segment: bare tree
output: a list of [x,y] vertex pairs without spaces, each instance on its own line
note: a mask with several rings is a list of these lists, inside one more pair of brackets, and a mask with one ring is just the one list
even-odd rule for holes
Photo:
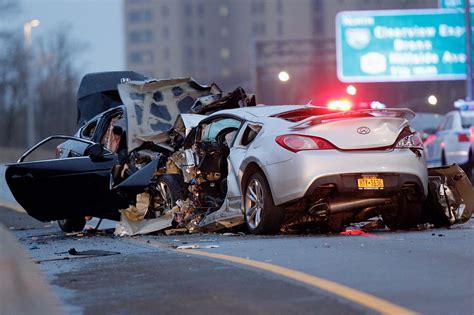
[[78,73],[74,66],[74,61],[82,50],[83,44],[77,42],[73,42],[70,38],[70,28],[62,26],[58,32],[51,34],[47,37],[42,39],[39,44],[37,63],[35,67],[35,89],[37,126],[37,130],[40,138],[53,134],[69,134],[73,133],[76,127],[76,100],[78,81]]
[[[79,76],[77,71],[74,67],[76,57],[80,54],[82,45],[72,39],[69,27],[61,27],[59,30],[39,39],[35,45],[35,50],[27,50],[22,37],[6,30],[0,37],[0,96],[0,146],[9,146],[26,147],[26,109],[30,104],[34,105],[36,116],[36,139],[38,140],[48,135],[55,134],[72,134],[76,127],[76,95]],[[7,0],[0,0],[0,17],[15,12],[13,1]],[[2,13],[2,8],[9,9]]]

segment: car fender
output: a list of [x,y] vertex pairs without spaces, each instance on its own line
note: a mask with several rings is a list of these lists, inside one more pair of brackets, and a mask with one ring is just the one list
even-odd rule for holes
[[[272,183],[272,178],[268,172],[267,169],[263,163],[258,158],[254,156],[251,156],[244,159],[241,165],[239,173],[239,180],[241,187],[242,193],[242,197],[243,197],[245,189],[243,185],[244,175],[247,170],[248,166],[253,163],[257,165],[262,172],[263,172],[268,183],[272,194],[273,201],[275,202],[275,197],[274,199],[275,194]],[[249,176],[251,175],[250,173]],[[242,208],[243,210],[243,205]]]

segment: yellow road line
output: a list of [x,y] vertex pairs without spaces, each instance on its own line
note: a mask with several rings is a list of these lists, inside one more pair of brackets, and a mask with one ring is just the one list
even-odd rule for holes
[[[362,292],[340,284],[327,280],[305,273],[287,268],[263,262],[238,257],[192,249],[190,250],[172,250],[176,252],[222,260],[248,266],[270,272],[311,286],[330,293],[383,314],[392,314],[401,315],[416,314],[416,312],[392,303],[367,293]],[[164,244],[151,241],[143,244],[157,248],[165,249]]]

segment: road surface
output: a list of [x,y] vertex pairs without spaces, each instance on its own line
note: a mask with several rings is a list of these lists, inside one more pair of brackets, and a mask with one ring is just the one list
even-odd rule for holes
[[[114,237],[110,230],[70,235],[61,232],[55,223],[41,223],[14,209],[3,207],[0,211],[0,222],[8,226],[46,276],[66,313],[77,314],[107,313],[114,314],[188,313],[273,314],[303,313],[330,314],[375,314],[380,313],[407,314],[411,312],[427,314],[474,314],[474,221],[448,229],[431,229],[420,231],[391,232],[387,230],[377,230],[370,234],[354,236],[333,235],[284,235],[260,237],[245,235],[204,234],[164,236],[152,235],[136,237]],[[92,251],[85,256],[68,254],[73,247],[77,252]],[[183,245],[196,245],[196,249],[175,249]],[[3,187],[0,197],[5,197]]]

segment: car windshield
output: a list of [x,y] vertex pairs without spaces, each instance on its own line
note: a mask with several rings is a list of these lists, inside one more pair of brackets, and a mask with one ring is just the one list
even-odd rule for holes
[[423,131],[427,129],[436,129],[443,117],[442,115],[429,113],[417,113],[415,117],[410,122],[411,126],[416,130],[419,131]]
[[461,115],[461,119],[463,128],[467,128],[474,127],[474,111],[466,113],[462,114]]

